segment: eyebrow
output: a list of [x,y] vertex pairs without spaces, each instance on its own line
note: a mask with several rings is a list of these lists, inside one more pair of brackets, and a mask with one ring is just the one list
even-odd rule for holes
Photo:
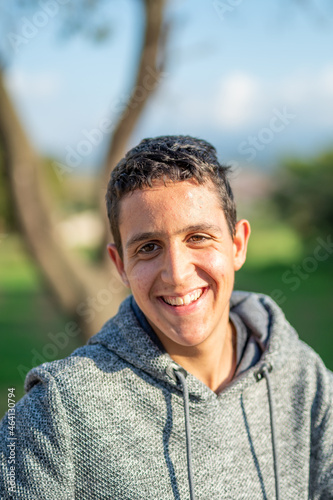
[[[142,232],[144,233],[139,233],[130,238],[126,245],[126,249],[136,244],[147,240],[154,239],[159,239],[167,234],[164,232]],[[192,225],[182,228],[176,232],[176,235],[188,232],[193,232],[212,231],[216,232],[221,233],[221,229],[219,226],[212,224],[204,223],[202,224]]]

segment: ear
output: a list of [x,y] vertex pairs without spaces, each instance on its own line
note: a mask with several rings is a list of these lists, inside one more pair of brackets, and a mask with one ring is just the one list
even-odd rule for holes
[[247,247],[249,238],[251,231],[250,225],[248,221],[244,219],[237,222],[235,229],[236,229],[235,234],[233,241],[234,255],[234,270],[236,271],[240,269],[244,263],[246,259]]
[[128,279],[125,271],[123,262],[121,257],[120,256],[115,244],[111,243],[113,244],[108,244],[107,247],[108,252],[111,259],[115,265],[120,276],[125,286],[130,287]]

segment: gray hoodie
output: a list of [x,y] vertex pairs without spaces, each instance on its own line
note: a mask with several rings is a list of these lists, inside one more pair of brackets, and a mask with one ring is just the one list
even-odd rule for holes
[[282,500],[333,499],[333,377],[316,354],[300,340],[276,304],[266,296],[234,291],[231,300],[231,312],[239,317],[252,332],[250,342],[264,351],[255,365],[237,375],[229,386],[217,395],[199,380],[175,364],[167,353],[163,352],[142,327],[131,307],[131,297],[125,300],[116,316],[107,322],[96,336],[66,359],[44,364],[30,371],[26,379],[26,394],[16,406],[14,485],[10,481],[13,476],[10,463],[11,438],[8,431],[8,414],[2,421],[0,428],[0,499],[122,499],[167,500],[195,498],[199,500],[230,499],[275,499],[278,491]]

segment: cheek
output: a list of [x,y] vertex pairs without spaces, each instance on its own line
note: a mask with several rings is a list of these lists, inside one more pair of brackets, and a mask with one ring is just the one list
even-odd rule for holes
[[131,288],[133,293],[136,292],[142,296],[148,294],[152,286],[154,279],[155,274],[154,272],[154,268],[151,263],[145,262],[141,262],[136,265],[130,270],[129,279]]
[[218,251],[204,255],[198,267],[198,272],[199,276],[203,277],[203,273],[208,276],[219,285],[221,280],[233,280],[234,272],[233,261],[230,255]]

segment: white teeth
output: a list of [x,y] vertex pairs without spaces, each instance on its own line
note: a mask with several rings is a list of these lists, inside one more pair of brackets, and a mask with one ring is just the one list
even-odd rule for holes
[[184,300],[184,304],[186,305],[190,304],[192,300],[192,296],[188,295],[186,295],[183,300]]
[[174,306],[179,306],[188,305],[192,302],[196,301],[202,294],[202,289],[198,289],[193,292],[182,297],[163,297],[163,300],[167,303]]

